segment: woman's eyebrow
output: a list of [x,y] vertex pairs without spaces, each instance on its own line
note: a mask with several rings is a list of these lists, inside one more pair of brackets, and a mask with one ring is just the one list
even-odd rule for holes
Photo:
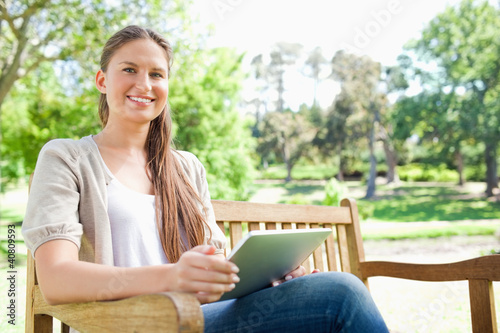
[[[130,61],[123,61],[119,63],[119,65],[124,64],[136,67],[138,67],[140,66],[135,63]],[[167,69],[166,69],[162,67],[155,67],[151,69],[155,71],[157,71],[166,72],[164,73],[168,72]]]

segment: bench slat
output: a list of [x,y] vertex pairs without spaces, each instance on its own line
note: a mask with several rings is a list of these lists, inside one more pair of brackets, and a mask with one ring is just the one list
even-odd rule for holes
[[230,242],[231,248],[234,248],[239,241],[241,240],[242,236],[242,224],[240,223],[230,223],[229,226],[229,228],[231,240]]
[[213,200],[212,204],[217,214],[217,220],[227,221],[256,222],[285,222],[292,223],[305,222],[328,223],[337,223],[348,224],[352,223],[349,207],[336,207],[322,206],[302,205],[268,204],[244,202]]
[[500,255],[490,255],[458,262],[441,264],[416,264],[380,261],[361,262],[361,269],[363,277],[382,276],[424,281],[456,281],[474,279],[486,279],[492,281],[500,281]]
[[336,225],[336,227],[338,242],[339,255],[340,259],[341,271],[346,272],[351,272],[351,269],[349,255],[349,249],[347,243],[347,236],[346,227],[343,225]]
[[[332,232],[328,237],[325,242],[325,249],[327,260],[328,270],[331,271],[336,271],[338,270],[335,250],[335,240]],[[331,228],[335,231],[335,229],[332,224],[325,224],[324,227]]]
[[[323,272],[325,269],[324,270],[323,252],[323,248],[324,247],[320,246],[314,250],[313,255],[314,265],[315,267],[314,268],[318,269]],[[316,223],[312,223],[311,225],[310,223],[310,228],[320,228],[320,225]]]
[[272,222],[269,222],[265,223],[266,230],[276,230],[277,228],[277,227],[276,223]]

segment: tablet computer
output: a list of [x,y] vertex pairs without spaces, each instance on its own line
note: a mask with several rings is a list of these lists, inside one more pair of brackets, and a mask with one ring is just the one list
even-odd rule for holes
[[240,280],[232,291],[223,294],[220,300],[226,300],[241,297],[269,286],[275,281],[282,278],[288,273],[292,271],[296,268],[332,233],[332,229],[328,228],[314,228],[310,229],[296,229],[251,231],[235,246],[228,257],[229,260],[237,265],[239,269],[238,275]]

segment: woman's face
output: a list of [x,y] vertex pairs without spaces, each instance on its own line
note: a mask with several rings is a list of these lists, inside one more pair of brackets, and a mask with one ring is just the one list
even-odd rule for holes
[[124,122],[142,124],[147,124],[161,113],[167,103],[168,91],[168,63],[165,50],[153,41],[148,39],[140,39],[128,43],[119,48],[110,59],[106,73],[101,70],[96,74],[96,85],[100,92],[106,94],[109,111],[108,123]]

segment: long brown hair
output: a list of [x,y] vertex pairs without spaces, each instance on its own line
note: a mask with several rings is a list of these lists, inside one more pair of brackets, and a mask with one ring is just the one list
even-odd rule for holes
[[[156,217],[162,246],[168,260],[172,263],[177,262],[183,252],[204,242],[206,220],[199,207],[203,207],[202,201],[188,180],[175,154],[179,155],[173,148],[171,131],[172,123],[168,102],[158,117],[151,121],[146,144],[148,159],[147,169],[154,187],[156,201]],[[102,71],[106,72],[110,59],[118,49],[127,43],[135,40],[144,39],[152,40],[165,50],[168,66],[169,76],[172,63],[172,49],[169,43],[164,37],[152,30],[136,26],[128,26],[115,34],[107,41],[102,52],[100,65]],[[101,93],[99,103],[99,116],[103,127],[106,126],[109,114],[109,108],[105,94]],[[182,237],[184,231],[188,245],[184,243]]]

